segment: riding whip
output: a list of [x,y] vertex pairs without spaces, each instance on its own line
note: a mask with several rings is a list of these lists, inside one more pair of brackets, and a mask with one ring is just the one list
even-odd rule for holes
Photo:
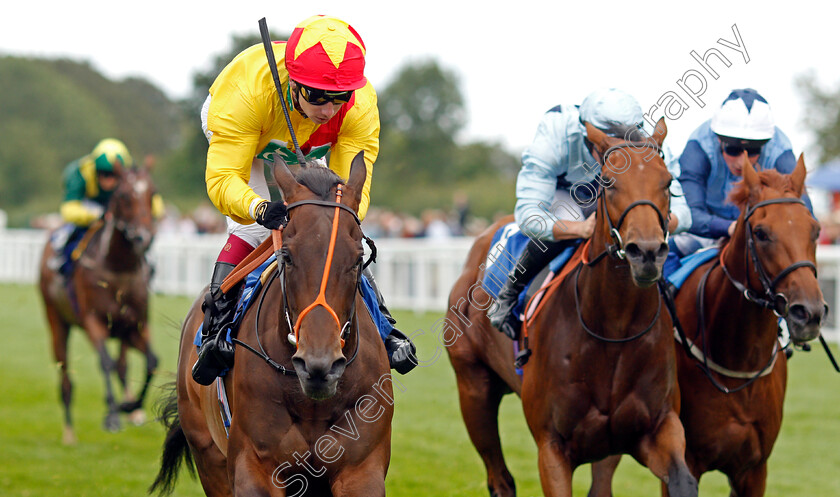
[[299,164],[302,168],[306,168],[306,161],[297,142],[296,136],[291,123],[288,110],[286,106],[281,85],[271,42],[265,17],[258,21],[261,36],[269,66],[282,108],[287,125],[290,132],[291,138]]

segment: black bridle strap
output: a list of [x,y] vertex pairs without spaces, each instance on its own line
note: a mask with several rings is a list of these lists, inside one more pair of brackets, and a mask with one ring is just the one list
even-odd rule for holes
[[342,203],[333,201],[309,199],[291,203],[287,205],[287,210],[290,211],[295,208],[304,205],[315,205],[333,208],[338,208],[350,213],[357,224],[361,226],[361,222],[356,212],[348,206]]
[[[285,266],[278,256],[277,265],[277,271],[273,272],[269,280],[265,285],[257,307],[255,321],[255,335],[259,349],[259,351],[244,342],[232,337],[232,342],[242,346],[262,359],[270,366],[282,375],[297,376],[296,371],[292,368],[286,368],[272,359],[263,348],[259,336],[259,321],[261,309],[271,283],[276,279],[278,275],[282,275],[281,282],[281,290],[283,305],[283,312],[287,327],[290,331],[294,330],[290,317],[286,292],[285,271]],[[356,310],[355,299],[360,287],[362,269],[368,265],[376,256],[376,250],[375,246],[370,238],[362,234],[363,239],[368,243],[372,252],[371,257],[366,264],[361,264],[354,294],[354,304],[349,317],[340,330],[340,335],[342,339],[351,323],[355,323],[356,335],[356,344],[353,354],[346,364],[347,367],[356,359],[359,349],[360,335],[358,319],[356,319]],[[286,206],[288,211],[303,205],[315,205],[341,209],[350,213],[357,224],[361,227],[361,222],[356,212],[348,206],[339,202],[310,199],[291,203]]]
[[769,205],[790,203],[806,205],[800,198],[793,198],[787,197],[762,201],[746,209],[744,216],[745,231],[747,239],[747,268],[751,260],[762,286],[763,295],[759,295],[744,284],[736,280],[721,261],[721,266],[727,278],[746,299],[760,306],[773,311],[781,317],[787,316],[787,308],[779,309],[779,304],[784,305],[788,301],[784,295],[776,293],[776,285],[786,276],[797,269],[804,267],[810,268],[817,277],[817,269],[815,264],[810,261],[799,261],[792,264],[783,270],[771,280],[758,256],[749,219],[755,213],[758,208]]
[[[659,218],[667,242],[668,235],[668,228],[666,218],[655,204],[648,200],[641,200],[631,203],[621,214],[616,225],[613,224],[608,211],[604,191],[604,185],[602,181],[598,196],[602,199],[604,215],[607,221],[610,235],[614,243],[607,245],[606,250],[593,259],[588,265],[593,265],[607,254],[613,257],[623,258],[623,244],[619,232],[626,217],[632,209],[641,205],[649,205],[655,210]],[[649,141],[640,143],[638,142],[627,142],[615,145],[607,149],[601,157],[603,164],[606,164],[608,157],[617,150],[629,148],[636,149],[646,148],[656,151],[661,157],[665,157],[662,149],[656,144]]]
[[[351,214],[358,225],[361,227],[361,221],[359,218],[357,213],[350,207],[341,203],[331,201],[310,199],[312,200],[304,200],[292,203],[287,205],[287,210],[290,211],[295,208],[304,205],[315,205],[333,208],[337,207]],[[363,269],[367,268],[372,263],[376,261],[377,253],[377,249],[374,241],[363,233],[362,238],[368,246],[370,250],[370,255],[363,265]]]

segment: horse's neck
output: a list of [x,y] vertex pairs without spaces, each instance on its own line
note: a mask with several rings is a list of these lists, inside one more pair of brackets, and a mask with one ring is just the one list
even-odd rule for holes
[[138,257],[132,243],[128,240],[123,232],[116,228],[116,224],[113,220],[105,221],[105,223],[100,234],[99,247],[99,257],[103,268],[117,273],[132,272],[140,269],[143,261],[142,257]]
[[[704,308],[697,311],[704,314],[705,330],[698,330],[698,334],[704,333],[711,359],[726,367],[736,370],[759,370],[766,364],[777,341],[777,318],[774,313],[748,300],[729,280],[722,268],[718,266],[709,277],[704,290]],[[733,278],[751,289],[748,276],[747,255],[746,243],[742,233],[731,240],[723,258],[723,263]]]

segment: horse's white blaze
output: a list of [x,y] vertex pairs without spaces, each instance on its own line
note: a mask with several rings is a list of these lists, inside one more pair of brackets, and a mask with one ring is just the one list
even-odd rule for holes
[[135,183],[134,184],[134,189],[135,193],[139,194],[143,194],[144,193],[149,189],[149,185],[148,181],[144,179],[145,180],[140,180]]

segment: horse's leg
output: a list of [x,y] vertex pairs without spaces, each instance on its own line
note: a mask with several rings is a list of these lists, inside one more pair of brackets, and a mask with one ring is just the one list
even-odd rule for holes
[[116,370],[117,376],[124,391],[124,400],[131,396],[127,384],[127,352],[128,348],[127,343],[121,342],[119,355],[116,362]]
[[59,369],[60,381],[60,393],[64,410],[64,426],[62,442],[66,445],[76,444],[77,440],[72,423],[71,407],[72,397],[72,383],[69,376],[68,369],[68,355],[67,351],[70,326],[61,318],[59,312],[49,304],[45,304],[48,322],[51,332],[53,352],[56,363]]
[[226,458],[212,440],[209,431],[204,438],[206,438],[205,442],[197,446],[190,443],[191,450],[201,484],[207,497],[232,497],[233,493],[228,477],[226,462]]
[[115,367],[115,362],[110,356],[107,350],[106,341],[110,335],[109,331],[105,325],[97,319],[96,315],[88,315],[84,320],[84,327],[92,343],[100,358],[100,367],[102,371],[105,385],[105,399],[107,407],[107,413],[103,423],[104,430],[114,432],[120,430],[120,420],[111,381],[111,377]]
[[612,482],[617,468],[621,459],[621,455],[611,456],[592,464],[591,468],[592,480],[592,484],[587,497],[612,497]]
[[464,361],[457,357],[452,357],[452,364],[456,373],[461,411],[470,438],[483,461],[486,468],[488,489],[491,497],[511,497],[516,495],[514,480],[506,465],[502,450],[498,426],[498,415],[501,399],[507,391],[507,387],[497,374],[482,364],[472,361]]
[[123,402],[120,406],[120,411],[130,413],[130,418],[134,424],[141,424],[144,420],[145,416],[142,410],[143,403],[158,363],[158,359],[152,350],[150,344],[150,334],[148,324],[144,324],[142,330],[138,333],[130,335],[130,345],[132,346],[145,356],[146,362],[146,375],[144,383],[136,400]]
[[360,464],[344,468],[332,479],[331,488],[333,497],[353,497],[358,496],[385,497],[385,478],[388,466],[390,449],[387,444],[383,443],[378,447]]
[[696,497],[698,493],[698,484],[696,479],[691,473],[685,461],[685,439],[683,427],[676,413],[672,411],[666,415],[664,420],[656,432],[645,436],[640,445],[637,459],[643,464],[655,475],[667,485],[667,494],[671,497]]
[[572,477],[574,469],[566,456],[557,442],[553,440],[547,435],[544,439],[538,442],[538,465],[542,489],[545,497],[572,497]]
[[[233,467],[233,474],[228,474],[228,480],[232,479],[233,492],[236,496],[259,497],[268,497],[272,496],[287,497],[287,492],[282,481],[275,481],[277,470],[267,469],[256,455],[253,450],[244,450],[237,455]],[[304,493],[297,490],[291,495],[303,495]]]
[[729,476],[729,481],[731,489],[730,497],[763,497],[765,493],[767,473],[767,467],[765,462],[735,476]]

